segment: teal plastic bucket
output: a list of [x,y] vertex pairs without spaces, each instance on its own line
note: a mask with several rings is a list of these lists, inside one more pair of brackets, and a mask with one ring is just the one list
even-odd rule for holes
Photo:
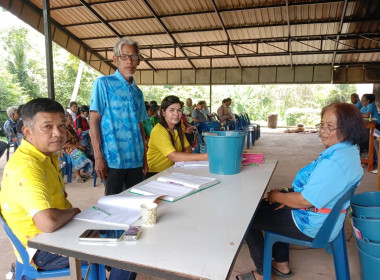
[[380,271],[380,258],[375,258],[377,257],[372,256],[361,249],[360,249],[357,244],[358,253],[359,251],[359,256],[361,271],[362,280],[370,280],[379,279]]
[[360,218],[354,217],[351,213],[350,216],[352,218],[354,226],[360,231],[363,238],[363,239],[367,239],[373,242],[380,242],[380,219],[372,219]]
[[355,217],[360,218],[364,217],[367,218],[376,218],[380,219],[380,192],[364,192],[366,193],[355,194],[351,201],[351,206],[353,214]]
[[229,175],[236,174],[240,172],[241,164],[242,157],[245,139],[247,132],[237,131],[212,131],[212,135],[204,134],[206,141],[208,156],[209,164],[209,168],[210,172],[216,174]]
[[359,248],[368,254],[374,257],[379,258],[380,258],[380,243],[376,242],[372,242],[368,240],[364,240],[360,239],[353,233],[354,237],[355,237],[357,242],[356,243],[358,247]]

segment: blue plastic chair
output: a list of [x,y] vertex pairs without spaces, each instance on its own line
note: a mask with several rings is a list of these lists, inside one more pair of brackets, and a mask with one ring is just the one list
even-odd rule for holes
[[248,150],[250,147],[251,139],[252,137],[252,145],[254,145],[254,130],[251,130],[251,129],[243,117],[236,114],[235,115],[235,120],[236,118],[238,128],[236,130],[247,132],[246,145]]
[[95,170],[94,172],[93,183],[93,187],[96,187],[97,174]]
[[260,137],[260,125],[257,123],[251,123],[251,121],[248,114],[247,113],[243,113],[244,118],[247,124],[251,126],[251,125],[255,127],[255,140],[259,139]]
[[7,162],[9,160],[10,154],[10,150],[13,146],[14,149],[14,153],[18,147],[19,146],[15,143],[8,143],[6,158]]
[[[15,280],[30,280],[38,278],[50,278],[57,277],[70,276],[70,268],[61,269],[57,270],[45,271],[39,271],[33,266],[29,262],[29,256],[25,248],[9,227],[3,218],[1,214],[0,215],[1,222],[8,237],[20,255],[23,263],[20,263],[16,258]],[[106,278],[104,265],[92,264],[88,278],[90,280],[105,280]],[[86,275],[89,265],[82,265],[82,275]]]
[[[264,270],[263,272],[264,280],[271,279],[272,255],[272,248],[274,243],[280,242],[299,245],[312,248],[325,248],[328,253],[332,253],[333,255],[335,269],[336,279],[341,280],[345,280],[350,279],[350,275],[347,252],[345,236],[344,223],[337,237],[333,241],[329,242],[329,240],[335,225],[338,220],[341,210],[343,210],[345,204],[351,200],[357,187],[362,179],[351,186],[339,199],[328,216],[314,239],[311,241],[300,240],[269,231],[265,231],[264,256]],[[346,213],[347,214],[349,206],[348,205]]]
[[205,141],[203,139],[201,135],[201,133],[198,128],[196,131],[196,133],[198,140],[198,146],[196,147],[194,147],[193,153],[201,153],[201,146],[204,145],[205,145]]
[[214,130],[220,130],[221,127],[219,123],[215,121],[210,121],[212,122],[204,122],[196,123],[196,126],[198,130],[200,133],[205,132],[211,131]]
[[65,167],[61,168],[62,176],[63,179],[65,174],[66,176],[67,174],[67,183],[71,183],[72,179],[72,162],[70,157],[65,155],[59,158],[61,158],[61,161],[66,163]]

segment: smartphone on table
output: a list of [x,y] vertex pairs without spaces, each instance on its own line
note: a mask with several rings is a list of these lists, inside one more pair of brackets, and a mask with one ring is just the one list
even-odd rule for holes
[[79,236],[79,240],[82,241],[91,241],[110,242],[114,242],[123,240],[126,230],[124,229],[87,229]]

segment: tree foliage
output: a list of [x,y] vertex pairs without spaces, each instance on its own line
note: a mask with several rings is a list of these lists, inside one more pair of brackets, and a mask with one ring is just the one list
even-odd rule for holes
[[42,88],[41,83],[43,83],[42,75],[44,74],[44,70],[41,66],[40,60],[36,59],[38,56],[38,50],[34,49],[29,42],[27,29],[23,27],[19,28],[12,28],[2,36],[5,43],[4,46],[5,50],[8,55],[6,58],[6,63],[8,72],[13,75],[12,81],[20,85],[23,93],[27,95],[31,99],[43,95],[41,91]]
[[[310,126],[319,122],[321,109],[326,105],[336,101],[347,102],[350,100],[350,95],[356,91],[356,85],[304,84],[297,85],[247,85],[225,86],[212,86],[212,99],[211,106],[212,112],[216,112],[217,108],[221,105],[223,98],[231,97],[233,101],[232,106],[232,111],[238,114],[245,112],[248,113],[251,119],[262,123],[266,123],[268,115],[274,113],[279,115],[278,121],[279,125],[287,125],[291,126],[301,123]],[[210,96],[210,90],[209,86],[141,86],[145,100],[149,101],[154,100],[159,103],[166,96],[171,94],[176,95],[183,101],[190,97],[193,99],[193,104],[203,99],[209,104]]]
[[[78,71],[80,60],[76,57],[70,54],[61,48],[54,52],[56,53],[55,59],[56,59],[54,75],[55,79],[55,88],[56,100],[60,102],[62,105],[68,107],[74,87],[75,82]],[[76,101],[80,105],[89,105],[90,101],[91,92],[93,81],[101,74],[85,64],[82,74],[78,93]]]

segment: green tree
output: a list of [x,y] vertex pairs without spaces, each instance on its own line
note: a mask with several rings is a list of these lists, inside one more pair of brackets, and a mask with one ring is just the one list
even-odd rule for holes
[[11,27],[2,37],[5,43],[4,47],[7,54],[8,54],[6,58],[7,70],[13,75],[12,81],[15,83],[19,83],[23,90],[23,93],[27,95],[29,99],[35,98],[43,95],[41,91],[41,84],[46,83],[46,79],[42,77],[45,75],[44,69],[41,65],[40,61],[44,61],[41,57],[36,49],[32,48],[32,46],[29,42],[28,31],[26,28]]
[[[22,93],[22,89],[18,83],[13,83],[12,80],[13,78],[11,74],[6,71],[1,71],[0,69],[0,91],[1,95],[0,102],[0,110],[1,110],[5,111],[8,107],[16,105],[20,105],[24,103],[26,101],[25,100]],[[0,122],[4,122],[9,117],[5,114],[7,113],[4,113],[0,114]]]
[[[54,76],[55,82],[55,88],[56,100],[61,103],[64,107],[68,106],[70,101],[74,86],[77,74],[80,61],[78,58],[71,54],[70,54],[60,47],[56,45],[55,52]],[[91,91],[93,82],[100,74],[99,72],[91,68],[87,65],[85,65],[81,77],[80,84],[76,101],[80,105],[89,105],[90,103]]]

